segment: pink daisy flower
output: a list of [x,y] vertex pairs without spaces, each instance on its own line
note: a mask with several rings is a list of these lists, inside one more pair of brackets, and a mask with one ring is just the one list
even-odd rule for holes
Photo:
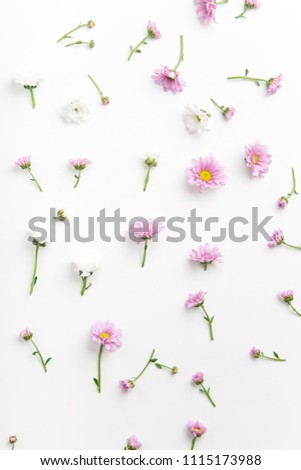
[[228,107],[228,109],[227,107],[223,113],[224,115],[227,120],[230,120],[235,116],[236,110],[234,107]]
[[125,450],[135,450],[139,449],[142,445],[142,444],[134,434],[127,439],[127,448],[126,446]]
[[33,334],[29,329],[27,326],[25,329],[21,331],[20,336],[26,341],[30,340],[32,338]]
[[194,185],[198,187],[200,193],[204,192],[205,189],[210,188],[208,189],[218,188],[226,184],[227,178],[225,174],[225,168],[219,164],[219,162],[214,158],[213,154],[210,154],[206,157],[201,157],[198,159],[192,159],[192,166],[186,170],[187,177],[187,181],[190,185]]
[[199,421],[189,421],[188,426],[188,428],[191,434],[195,437],[201,437],[205,432],[206,434],[207,429],[206,427],[202,425]]
[[129,380],[121,380],[120,379],[119,384],[123,392],[127,392],[133,389],[135,386],[134,382]]
[[216,4],[215,0],[193,0],[196,5],[196,12],[200,21],[205,24],[208,24],[212,23],[216,21],[215,15],[216,9]]
[[166,66],[161,66],[161,70],[155,70],[153,77],[155,83],[161,85],[166,93],[170,89],[174,94],[178,92],[182,92],[185,85],[185,83],[180,76],[178,72]]
[[107,320],[104,322],[98,321],[93,324],[91,328],[91,337],[92,341],[96,342],[104,346],[108,351],[112,352],[116,351],[118,347],[122,346],[122,342],[120,340],[121,335],[122,337],[122,332],[120,328],[115,328],[114,324]]
[[261,351],[258,349],[254,347],[250,350],[250,355],[254,358],[259,358],[261,355]]
[[259,1],[260,0],[245,0],[245,5],[251,8],[258,9],[260,8],[261,4]]
[[283,291],[279,293],[278,294],[278,298],[283,301],[288,303],[294,300],[294,292],[293,290],[289,290],[287,291]]
[[258,177],[262,176],[269,171],[269,167],[271,163],[272,159],[272,155],[268,153],[268,148],[266,145],[262,145],[258,140],[256,142],[245,147],[246,160],[247,166],[251,170],[252,176]]
[[157,27],[155,22],[148,21],[147,28],[149,34],[151,38],[156,39],[157,39],[161,38],[161,34]]
[[198,291],[200,292],[194,294],[190,294],[185,302],[185,306],[188,308],[191,308],[198,307],[204,303],[204,301],[206,293],[202,291]]
[[222,255],[218,247],[210,245],[209,243],[205,243],[204,245],[200,245],[197,249],[192,249],[190,255],[190,257],[191,261],[199,263],[203,266],[204,270],[206,270],[208,265],[215,261],[220,262],[221,264],[222,260],[221,259]]
[[76,170],[81,170],[85,169],[87,165],[92,163],[93,162],[86,158],[81,158],[77,159],[70,159],[69,162]]
[[288,200],[284,197],[282,197],[278,199],[277,203],[278,207],[283,209],[284,207],[285,209],[288,203]]
[[284,237],[283,232],[281,229],[277,229],[279,230],[276,230],[272,233],[270,241],[268,243],[268,247],[273,248],[279,245],[281,245],[284,241]]
[[25,156],[18,158],[18,160],[14,163],[18,166],[23,169],[25,169],[30,168],[31,164],[31,156]]
[[202,372],[195,372],[197,373],[193,374],[192,378],[192,382],[197,385],[199,385],[203,382],[204,378],[204,373]]
[[267,83],[267,90],[269,95],[271,95],[276,94],[279,89],[281,88],[282,84],[283,77],[281,73],[280,75],[274,78],[269,79]]
[[162,223],[158,223],[152,219],[148,219],[146,224],[142,221],[137,221],[129,226],[129,233],[132,240],[137,241],[137,243],[143,242],[143,241],[152,239],[152,238],[163,230],[164,230],[164,226]]

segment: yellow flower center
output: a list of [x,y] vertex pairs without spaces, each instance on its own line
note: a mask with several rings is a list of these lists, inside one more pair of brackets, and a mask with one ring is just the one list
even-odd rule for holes
[[212,175],[210,171],[206,170],[204,170],[199,173],[199,175],[200,179],[204,181],[210,181],[212,179]]
[[201,432],[200,428],[196,427],[192,429],[196,432]]
[[108,333],[104,332],[99,335],[99,336],[104,339],[106,339],[110,338],[110,335]]
[[258,155],[254,154],[253,157],[253,163],[256,164],[258,163],[259,159]]

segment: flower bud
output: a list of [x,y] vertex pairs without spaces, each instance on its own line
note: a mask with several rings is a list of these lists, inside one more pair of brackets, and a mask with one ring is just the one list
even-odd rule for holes
[[88,26],[89,28],[93,28],[95,25],[94,21],[93,20],[89,20],[88,22]]
[[95,44],[94,40],[91,40],[89,43],[89,47],[92,48],[96,47],[95,46]]
[[103,96],[101,99],[103,105],[108,105],[110,102],[110,100],[108,96]]
[[15,444],[17,440],[17,439],[16,435],[11,435],[13,436],[9,436],[9,443],[11,444]]
[[179,370],[175,365],[171,370],[172,374],[176,374],[180,371]]

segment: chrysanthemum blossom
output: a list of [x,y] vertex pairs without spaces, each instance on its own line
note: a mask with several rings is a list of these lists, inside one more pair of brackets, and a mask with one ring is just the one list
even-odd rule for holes
[[287,198],[283,197],[282,197],[278,199],[277,203],[278,207],[284,209],[282,208],[286,208],[286,207],[288,203],[288,202]]
[[162,86],[163,90],[166,92],[170,90],[173,93],[182,92],[185,85],[186,85],[183,79],[180,77],[179,72],[172,69],[166,66],[161,66],[161,69],[155,70],[155,71],[152,77],[155,83]]
[[156,39],[157,39],[161,38],[161,34],[157,27],[155,22],[149,21],[148,20],[147,29],[149,34],[151,38]]
[[134,382],[130,380],[121,380],[120,379],[119,384],[123,392],[128,392],[134,388],[135,386]]
[[259,0],[245,0],[245,5],[251,8],[258,9],[260,8],[261,4]]
[[208,244],[210,243],[205,243],[204,245],[200,245],[197,249],[193,249],[191,250],[190,257],[191,261],[199,263],[203,266],[204,270],[206,270],[208,265],[215,261],[219,262],[220,263],[222,262],[221,257],[222,259],[222,255],[218,247]]
[[18,158],[18,160],[14,163],[18,166],[23,169],[25,169],[30,168],[31,164],[31,156],[25,156]]
[[183,120],[185,125],[187,129],[190,133],[199,133],[203,131],[209,131],[208,124],[211,115],[204,110],[199,108],[196,104],[192,105],[186,105],[183,112]]
[[87,121],[90,113],[87,107],[84,103],[79,100],[74,99],[69,103],[66,105],[63,111],[63,116],[66,122],[71,123],[78,124],[83,123]]
[[129,230],[130,238],[138,243],[151,239],[158,234],[163,230],[164,230],[164,226],[161,222],[159,223],[152,219],[144,220],[146,221],[137,221],[129,226]]
[[284,240],[284,237],[282,229],[277,229],[279,230],[275,230],[272,234],[269,242],[268,243],[268,247],[273,248],[277,246],[282,244]]
[[203,382],[204,378],[204,373],[202,372],[195,372],[197,373],[193,374],[192,378],[192,382],[197,385],[199,385]]
[[207,429],[206,427],[202,425],[199,421],[189,421],[188,426],[188,428],[191,434],[195,437],[201,437],[205,432],[206,434]]
[[283,77],[281,73],[280,75],[274,78],[269,79],[267,83],[267,91],[269,95],[271,95],[276,94],[279,89],[281,88],[282,84]]
[[27,341],[32,338],[33,334],[29,329],[27,326],[25,329],[20,332],[20,336],[26,341]]
[[236,110],[234,107],[227,107],[224,111],[223,113],[226,119],[229,120],[230,120],[235,116]]
[[88,258],[77,258],[75,261],[75,265],[74,272],[76,272],[82,277],[86,277],[90,276],[98,269],[99,265],[99,261],[94,258],[90,258],[86,257]]
[[127,439],[127,450],[135,450],[139,449],[142,445],[142,444],[134,434]]
[[120,328],[115,328],[114,324],[107,320],[104,322],[98,321],[93,324],[91,328],[91,337],[92,341],[96,342],[103,345],[107,350],[111,352],[115,352],[118,348],[122,346],[122,342],[120,340],[121,335],[122,337],[122,332]]
[[210,154],[206,157],[201,157],[197,159],[192,159],[192,166],[186,170],[187,182],[191,185],[196,185],[201,193],[206,189],[215,189],[220,187],[226,184],[227,178],[225,174],[225,168],[214,158],[213,154]]
[[293,290],[289,290],[287,291],[283,291],[278,293],[278,298],[283,301],[287,303],[292,302],[294,299],[294,292]]
[[206,293],[202,291],[200,291],[194,294],[190,294],[185,302],[185,306],[188,308],[193,308],[201,306],[204,302],[205,297]]
[[272,161],[272,155],[270,154],[266,145],[262,145],[258,140],[254,144],[250,144],[245,147],[245,150],[247,167],[250,168],[252,176],[258,177],[262,177],[266,173],[269,171],[269,167]]
[[81,170],[85,169],[87,165],[92,163],[92,161],[86,158],[81,158],[77,159],[70,159],[69,162],[76,170]]
[[35,71],[31,70],[27,70],[27,71],[22,72],[16,76],[16,83],[20,84],[21,85],[26,89],[35,88],[37,87],[42,78],[41,74]]
[[215,0],[193,0],[196,5],[196,12],[200,21],[205,24],[209,24],[215,22],[216,2]]
[[253,347],[250,351],[250,355],[254,358],[259,358],[261,355],[261,351],[257,348]]

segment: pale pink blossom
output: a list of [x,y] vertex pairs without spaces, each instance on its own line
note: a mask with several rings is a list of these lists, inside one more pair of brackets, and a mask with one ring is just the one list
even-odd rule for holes
[[268,241],[268,247],[273,248],[283,243],[284,239],[283,231],[280,229],[276,230],[272,233],[269,243]]
[[260,8],[261,4],[259,0],[245,0],[245,5],[251,8],[258,9]]
[[104,322],[98,321],[93,324],[91,328],[91,337],[92,341],[96,342],[103,345],[108,351],[112,352],[116,351],[118,347],[122,346],[122,342],[120,340],[121,335],[122,337],[122,332],[120,328],[115,328],[114,324],[107,320]]
[[208,269],[207,268],[207,265],[212,263],[212,262],[216,261],[221,263],[222,261],[221,259],[222,255],[218,247],[208,244],[210,243],[205,243],[204,245],[200,245],[197,249],[192,249],[190,255],[190,257],[191,261],[199,263],[203,266],[204,270]]
[[187,178],[187,182],[191,185],[196,185],[201,193],[206,189],[211,189],[220,188],[221,186],[226,184],[227,178],[225,174],[225,168],[214,158],[213,154],[210,154],[206,157],[201,157],[197,159],[192,159],[192,166],[186,170]]
[[273,95],[274,94],[281,88],[283,78],[281,73],[280,75],[274,78],[269,79],[267,83],[267,91],[269,95]]
[[196,8],[196,12],[200,21],[205,24],[207,24],[215,22],[216,3],[215,0],[195,0]]
[[21,331],[20,336],[26,341],[32,338],[33,334],[29,329],[27,326],[25,329]]
[[119,384],[123,392],[128,392],[134,388],[135,386],[134,382],[130,380],[121,380],[120,379]]
[[204,378],[204,373],[202,372],[195,372],[197,373],[193,374],[192,378],[192,382],[197,385],[199,385],[203,382]]
[[162,86],[163,90],[166,92],[171,90],[174,94],[178,92],[182,92],[185,85],[184,80],[180,77],[179,72],[172,69],[166,66],[161,66],[161,69],[155,71],[152,77],[155,83]]
[[161,34],[157,27],[155,22],[148,21],[147,28],[149,34],[153,39],[157,39],[161,38]]
[[227,120],[231,120],[234,116],[236,112],[236,109],[233,107],[227,107],[224,111],[223,113],[225,117]]
[[206,434],[207,429],[206,427],[202,425],[199,421],[189,421],[188,426],[188,428],[191,434],[195,437],[201,437],[205,432]]
[[283,209],[284,207],[285,209],[288,203],[288,200],[284,197],[282,197],[278,199],[277,203],[278,207]]
[[261,355],[261,351],[258,349],[254,347],[253,347],[250,352],[250,355],[254,358],[259,358]]
[[278,294],[278,298],[283,301],[288,303],[293,301],[294,299],[294,292],[293,290],[289,290],[287,291],[283,291],[279,293]]
[[270,154],[266,145],[262,145],[258,140],[254,144],[250,144],[245,147],[246,160],[247,166],[251,170],[252,176],[258,177],[262,176],[269,171],[269,167],[272,161],[272,155]]
[[144,221],[146,222],[141,221],[137,221],[130,225],[129,230],[130,238],[138,243],[147,240],[151,239],[158,234],[163,230],[164,230],[164,226],[161,222],[157,223],[154,219],[149,219]]
[[188,308],[191,308],[198,307],[204,303],[204,301],[206,293],[202,291],[198,291],[200,292],[194,294],[190,294],[185,302],[185,306]]
[[127,450],[135,450],[139,449],[142,445],[142,444],[134,434],[127,439]]
[[81,170],[85,169],[87,165],[92,163],[93,162],[86,158],[81,158],[77,159],[70,159],[69,162],[76,170]]
[[18,158],[18,160],[14,163],[18,166],[23,169],[25,169],[30,168],[31,164],[31,156],[25,156]]

